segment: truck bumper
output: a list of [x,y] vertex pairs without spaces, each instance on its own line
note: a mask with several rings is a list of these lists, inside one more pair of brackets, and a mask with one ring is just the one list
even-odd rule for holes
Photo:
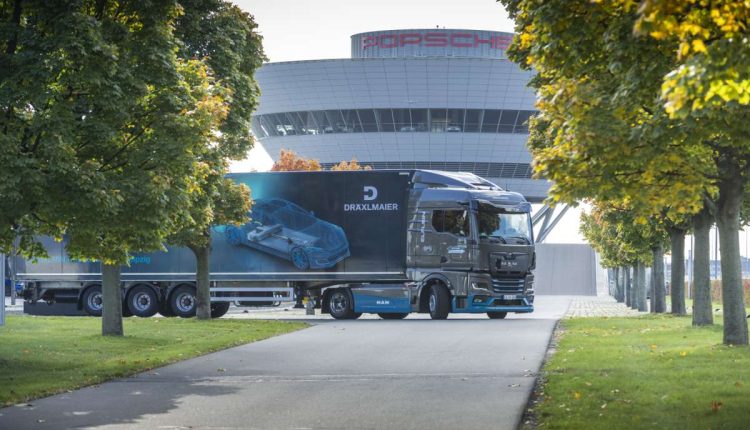
[[465,298],[460,298],[454,297],[452,300],[452,313],[476,313],[499,312],[530,313],[534,311],[533,302],[533,296],[516,295],[514,298],[485,295],[470,295]]

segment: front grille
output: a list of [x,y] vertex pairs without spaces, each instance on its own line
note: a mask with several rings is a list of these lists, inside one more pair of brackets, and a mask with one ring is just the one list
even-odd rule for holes
[[524,288],[524,279],[514,280],[492,279],[492,288],[495,293],[502,294],[523,294]]

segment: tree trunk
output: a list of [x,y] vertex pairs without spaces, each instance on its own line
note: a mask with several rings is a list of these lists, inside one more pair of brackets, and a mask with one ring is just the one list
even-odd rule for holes
[[637,310],[638,306],[637,287],[638,278],[637,263],[630,269],[630,277],[629,281],[630,285],[631,304],[631,308]]
[[671,246],[671,275],[670,279],[671,285],[671,313],[677,315],[686,315],[685,294],[685,275],[684,262],[685,248],[684,244],[685,240],[685,229],[674,228],[669,230]]
[[653,253],[652,286],[651,301],[652,299],[652,312],[657,313],[662,313],[666,312],[666,298],[664,270],[664,261],[663,257],[664,253],[663,246],[659,245],[653,249]]
[[[739,173],[739,167],[730,162],[726,164],[723,178],[719,182],[719,198],[716,218],[720,242],[722,287],[724,322],[724,343],[734,345],[748,345],[748,329],[744,304],[740,254],[739,249],[740,209],[742,202],[744,181]],[[732,174],[734,170],[738,171]]]
[[625,266],[627,267],[623,267],[624,277],[623,275],[624,289],[624,295],[625,303],[628,307],[632,307],[632,296],[631,292],[630,273],[630,267]]
[[636,307],[639,311],[644,312],[648,312],[647,293],[646,283],[645,266],[642,261],[638,261],[636,265],[636,273],[635,277],[636,283]]
[[693,318],[692,323],[694,326],[713,325],[713,312],[711,298],[710,263],[710,229],[712,222],[710,212],[706,208],[693,218],[694,235],[693,268]]
[[102,263],[102,303],[103,307],[102,312],[102,335],[107,336],[124,336],[123,328],[122,311],[123,299],[120,278],[121,267],[118,265],[110,265]]
[[621,268],[617,267],[613,269],[614,273],[615,283],[615,298],[617,302],[624,302],[623,285],[621,278]]
[[209,269],[210,257],[210,246],[202,247],[189,247],[195,255],[197,264],[196,279],[196,318],[202,320],[211,320],[210,297],[210,284],[209,277],[210,273]]

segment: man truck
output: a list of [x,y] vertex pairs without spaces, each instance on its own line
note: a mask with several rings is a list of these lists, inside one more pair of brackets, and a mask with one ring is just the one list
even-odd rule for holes
[[[412,312],[429,313],[433,319],[445,319],[449,313],[485,313],[491,318],[504,319],[508,312],[523,313],[533,312],[535,251],[529,203],[520,194],[506,191],[474,174],[423,170],[383,170],[379,171],[238,173],[229,176],[251,188],[254,202],[246,224],[212,226],[210,278],[213,317],[224,315],[233,301],[290,301],[296,293],[305,295],[337,319],[355,319],[363,313],[376,313],[385,319],[400,319]],[[146,317],[159,313],[168,316],[191,317],[195,312],[195,259],[188,249],[167,246],[163,251],[133,254],[130,264],[121,271],[125,314]],[[90,315],[102,315],[101,275],[99,262],[71,260],[65,253],[65,242],[41,237],[50,256],[33,262],[17,258],[13,265],[16,279],[23,282],[26,301],[71,302]]]

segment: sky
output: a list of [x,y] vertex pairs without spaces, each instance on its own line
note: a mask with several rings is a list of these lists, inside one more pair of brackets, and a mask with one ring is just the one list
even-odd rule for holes
[[[514,32],[514,23],[509,18],[502,5],[493,0],[379,0],[375,2],[360,0],[244,0],[233,2],[254,17],[263,40],[264,51],[270,62],[341,58],[350,58],[350,36],[357,33],[380,30],[441,27],[458,29],[488,30]],[[580,209],[572,208],[546,240],[550,243],[584,243],[578,231]],[[231,167],[232,171],[267,170],[273,164],[270,156],[259,145],[248,154],[247,160],[233,163]],[[542,206],[534,205],[535,210]]]

